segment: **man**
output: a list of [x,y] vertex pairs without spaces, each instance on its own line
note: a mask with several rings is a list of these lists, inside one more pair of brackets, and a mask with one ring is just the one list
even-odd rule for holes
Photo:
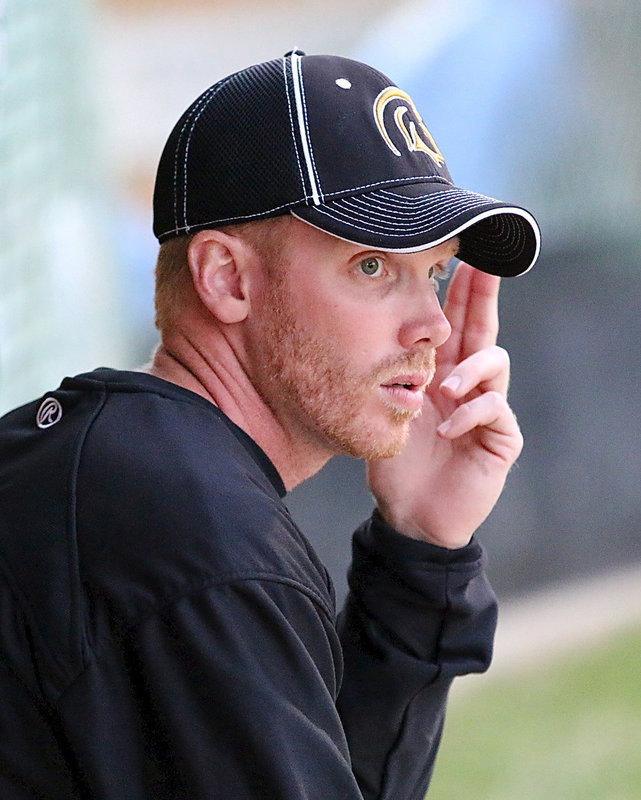
[[[539,231],[528,211],[453,187],[444,159],[409,97],[374,69],[347,59],[293,53],[229,76],[199,97],[173,129],[161,158],[154,197],[155,231],[161,243],[157,272],[157,323],[163,338],[150,367],[137,373],[102,369],[64,381],[59,389],[5,417],[0,426],[1,613],[0,795],[4,798],[355,798],[423,798],[442,729],[447,692],[453,676],[486,669],[491,656],[496,604],[483,574],[484,552],[471,535],[490,511],[521,448],[521,434],[507,403],[508,358],[496,343],[498,276],[524,273],[538,256]],[[314,473],[337,452],[369,460],[368,480],[378,508],[355,534],[349,599],[336,623],[330,578],[282,503],[286,491]],[[484,271],[462,263],[456,271],[442,312],[435,283],[456,253]]]

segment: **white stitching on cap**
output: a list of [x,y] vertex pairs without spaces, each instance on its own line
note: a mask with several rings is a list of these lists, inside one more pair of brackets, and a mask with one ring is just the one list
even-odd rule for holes
[[[207,223],[197,223],[200,225],[207,225],[231,223],[237,220],[249,219],[263,216],[286,208],[290,208],[313,199],[310,195],[304,192],[302,196],[298,199],[265,211],[246,215],[242,214],[236,216],[212,220]],[[355,192],[382,185],[408,184],[408,178],[399,178],[340,190],[325,195],[325,198],[346,192]],[[177,234],[191,227],[185,224],[184,226],[177,226],[173,229],[168,230],[158,234],[158,240],[172,234]],[[414,182],[438,182],[449,187],[452,185],[448,183],[443,184],[442,179],[437,179],[431,176],[417,176],[420,180]]]
[[331,197],[336,195],[360,191],[377,186],[388,185],[400,185],[425,182],[432,183],[439,183],[447,187],[453,186],[449,182],[445,182],[440,178],[436,178],[432,175],[426,175],[424,176],[412,176],[411,178],[405,177],[394,179],[390,179],[359,186],[341,189],[334,192],[325,193],[325,198]]
[[[183,165],[184,169],[183,202],[183,214],[184,228],[187,232],[190,226],[187,223],[187,163],[190,144],[193,133],[197,122],[209,103],[212,101],[217,94],[237,73],[232,74],[224,80],[212,87],[201,96],[202,106],[193,120],[185,148],[184,160]],[[205,96],[211,92],[210,97]]]
[[[461,189],[450,184],[444,184],[448,190],[448,195],[461,194],[465,195],[474,194],[475,196],[482,197],[491,202],[502,202],[492,197],[481,194],[477,192],[470,192],[469,190]],[[386,190],[381,190],[381,194],[390,196],[398,199],[404,201],[412,202],[421,200],[425,197],[432,197],[432,194],[417,197],[413,197]]]
[[[458,208],[462,211],[489,203],[500,204],[502,209],[508,206],[492,198],[463,190],[453,189],[444,193],[440,192],[414,198],[400,195],[382,190],[372,193],[365,193],[348,197],[339,198],[330,202],[328,212],[333,208],[350,207],[365,209],[368,214],[389,216],[390,212],[397,220],[405,218],[415,220],[432,214],[436,211]],[[386,198],[398,198],[390,202]]]
[[[500,209],[493,209],[479,214],[472,219],[438,238],[430,241],[404,247],[398,247],[391,245],[378,244],[375,248],[386,252],[405,253],[411,253],[420,252],[448,240],[453,237],[462,233],[480,222],[507,215],[520,219],[522,223],[519,229],[523,235],[523,241],[527,243],[526,231],[530,231],[533,235],[535,242],[535,250],[527,267],[521,270],[517,275],[522,275],[528,272],[535,264],[540,252],[540,231],[535,219],[530,213],[519,207],[507,206]],[[508,260],[503,259],[503,264],[513,262],[522,255],[522,249],[512,255],[508,254]],[[291,214],[311,226],[323,231],[324,229],[310,221],[298,216],[295,210]],[[356,244],[360,244],[346,235],[339,235],[335,233],[334,235],[346,241]],[[486,257],[488,254],[479,249],[481,256]],[[496,240],[488,239],[494,248]],[[512,222],[516,226],[516,219]]]
[[289,93],[289,87],[287,79],[287,62],[286,58],[282,58],[283,68],[283,74],[285,86],[285,91],[291,128],[294,147],[303,192],[305,192],[305,185],[304,176],[298,150],[298,145],[296,140],[294,120],[293,118]]
[[[382,196],[391,198],[395,204],[399,202],[408,203],[419,203],[426,199],[437,198],[442,195],[438,191],[422,195],[415,196],[403,194],[385,189],[381,189],[378,193]],[[482,199],[493,203],[500,202],[494,198],[472,191],[448,185],[443,187],[443,191],[447,197],[468,196]]]
[[[237,220],[248,220],[254,218],[260,218],[284,209],[299,205],[301,201],[297,200],[270,209],[252,214],[245,214],[224,218],[211,220],[207,222],[197,223],[197,226],[202,228],[217,225],[222,225],[227,223],[231,223]],[[170,235],[185,232],[189,229],[196,226],[184,225],[160,233],[157,238],[160,240]],[[310,198],[306,197],[301,198],[304,200]]]
[[[207,101],[208,96],[214,91],[214,86],[210,86],[198,99],[190,110],[180,131],[176,145],[176,151],[174,155],[174,221],[178,227],[178,155],[180,151],[180,145],[184,134],[198,108]],[[187,216],[185,210],[184,220],[186,226],[187,223]],[[185,173],[187,169],[185,157]]]
[[364,202],[364,198],[356,197],[347,197],[336,201],[329,207],[325,206],[325,213],[329,216],[335,214],[337,218],[344,214],[358,217],[374,225],[380,220],[386,226],[403,227],[408,231],[414,228],[423,229],[426,224],[431,227],[462,213],[487,204],[482,199],[468,198],[467,202],[455,204],[440,204],[429,211],[425,211],[420,214],[407,214],[403,212],[399,213],[395,207],[383,207],[388,213],[381,211],[375,206]]
[[383,202],[379,197],[367,194],[333,200],[329,208],[337,208],[349,206],[359,207],[375,213],[384,213],[387,217],[391,213],[394,217],[414,220],[426,216],[431,216],[435,212],[452,208],[461,209],[472,208],[479,205],[486,205],[487,201],[481,197],[461,195],[454,198],[457,202],[449,202],[444,197],[436,198],[429,204],[422,203],[413,210]]
[[[425,203],[430,203],[442,197],[438,192],[418,196],[414,197],[393,192],[383,189],[378,192],[382,199],[389,197],[392,198],[395,206],[400,205],[415,207],[419,207]],[[492,203],[500,203],[501,201],[488,196],[466,190],[448,186],[443,189],[447,191],[447,197],[467,197],[472,196],[476,198],[480,198],[484,201]]]
[[[386,237],[393,238],[399,238],[417,235],[429,229],[424,226],[418,227],[416,231],[406,230],[402,233],[390,233],[389,228],[392,223],[387,223],[383,226],[376,225],[369,217],[365,220],[370,224],[366,227],[362,225],[357,226],[352,220],[354,216],[345,219],[339,213],[331,214],[327,207],[316,208],[316,211],[340,223],[350,227],[362,230],[364,229],[372,233],[378,233],[382,231]],[[458,211],[438,217],[430,221],[432,227],[447,221],[457,216]],[[508,214],[520,215],[515,214],[515,210],[502,209],[498,209],[481,215],[481,217]],[[460,230],[470,226],[473,222],[464,224]],[[341,211],[334,206],[333,211]]]
[[[419,232],[437,226],[454,218],[465,211],[473,210],[475,206],[474,205],[464,208],[454,208],[444,209],[442,213],[416,222],[411,224],[403,220],[394,221],[383,218],[377,219],[370,214],[360,213],[352,213],[351,218],[357,217],[364,222],[367,227],[373,230],[378,229],[386,230],[392,227],[401,228],[410,235],[413,230]],[[328,216],[332,216],[333,211],[336,219],[342,219],[343,215],[347,216],[347,211],[341,214],[342,208],[337,208],[326,212]]]
[[178,177],[178,157],[183,136],[193,116],[196,112],[198,108],[206,99],[208,95],[212,92],[214,87],[207,89],[190,110],[180,131],[176,145],[174,157],[174,217],[175,225],[178,226],[178,213],[177,209],[178,205],[177,191]]
[[313,161],[309,151],[309,143],[305,126],[303,100],[299,83],[302,80],[298,66],[301,57],[292,52],[291,58],[293,83],[296,105],[296,109],[300,132],[302,146],[305,159],[312,197],[313,203],[317,206],[320,202],[319,191],[315,179],[315,173]]
[[322,192],[321,184],[316,165],[309,127],[305,91],[302,73],[302,60],[300,57],[297,62],[298,71],[300,76],[300,80],[301,94],[303,106],[305,125],[305,129],[312,166],[317,184],[320,203],[324,200],[323,190]]

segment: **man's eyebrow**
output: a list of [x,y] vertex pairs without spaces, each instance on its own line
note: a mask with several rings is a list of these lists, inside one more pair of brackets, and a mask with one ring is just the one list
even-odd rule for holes
[[457,235],[450,240],[452,248],[452,252],[451,257],[455,257],[458,253],[460,249],[460,239]]

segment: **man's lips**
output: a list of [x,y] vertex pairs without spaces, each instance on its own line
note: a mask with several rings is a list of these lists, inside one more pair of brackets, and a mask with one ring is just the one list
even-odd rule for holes
[[386,380],[380,384],[385,388],[401,387],[409,391],[423,391],[430,382],[431,375],[424,373],[413,373],[409,374],[400,374],[389,380]]
[[400,406],[410,411],[417,412],[422,409],[424,398],[424,390],[430,381],[431,376],[424,373],[412,373],[406,374],[398,375],[380,384],[380,386],[389,402],[396,406]]

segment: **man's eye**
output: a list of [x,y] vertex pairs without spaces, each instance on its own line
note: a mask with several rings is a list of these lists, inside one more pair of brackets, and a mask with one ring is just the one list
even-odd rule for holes
[[376,257],[369,257],[359,261],[359,267],[363,274],[372,277],[378,277],[382,272],[383,268],[383,264],[380,258]]
[[449,276],[449,269],[446,267],[442,267],[437,266],[430,268],[429,276],[436,292],[438,292],[439,288],[439,281],[447,279]]

